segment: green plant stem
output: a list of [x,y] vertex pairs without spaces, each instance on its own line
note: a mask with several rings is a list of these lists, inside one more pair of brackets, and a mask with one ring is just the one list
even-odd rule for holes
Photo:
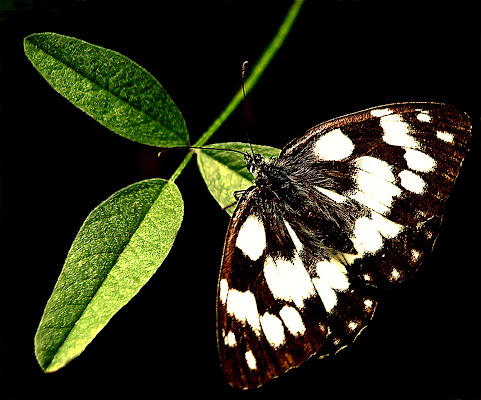
[[[258,61],[253,68],[249,76],[245,82],[245,89],[247,95],[254,87],[278,50],[282,46],[294,23],[305,0],[294,0],[294,1],[273,39],[267,47]],[[215,119],[211,125],[192,146],[198,147],[203,146],[212,136],[217,130],[232,113],[241,102],[243,98],[242,90],[239,90],[221,114]],[[174,182],[190,161],[193,155],[194,151],[190,151],[170,178],[170,181]]]

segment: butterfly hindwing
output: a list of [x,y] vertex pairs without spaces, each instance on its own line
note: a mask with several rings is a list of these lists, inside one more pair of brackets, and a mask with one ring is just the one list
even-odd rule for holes
[[[328,349],[332,353],[352,342],[371,318],[377,302],[370,296],[362,295],[350,285],[343,259],[331,254],[320,256],[303,249],[297,233],[288,222],[288,216],[273,203],[269,204],[259,191],[252,187],[243,196],[231,220],[224,250],[224,261],[219,283],[217,332],[221,363],[227,378],[233,387],[246,388],[256,387],[292,368],[301,364],[321,349]],[[336,307],[338,301],[350,305],[340,313]]]
[[427,103],[406,103],[378,107],[332,120],[314,127],[303,136],[290,142],[277,158],[268,161],[246,155],[246,161],[255,178],[255,185],[244,192],[229,225],[219,280],[217,331],[221,364],[231,386],[242,388],[257,387],[312,357],[332,354],[353,342],[372,317],[377,303],[372,287],[384,286],[403,281],[417,269],[424,255],[433,245],[442,217],[443,207],[458,174],[470,135],[469,117],[449,106]]
[[[227,378],[233,386],[241,388],[250,388],[259,386],[290,368],[299,365],[316,352],[323,342],[327,332],[325,322],[314,322],[305,315],[319,315],[322,320],[325,313],[318,299],[312,299],[315,290],[306,272],[297,262],[294,244],[287,238],[276,234],[281,228],[277,226],[278,220],[270,220],[267,225],[259,207],[258,191],[248,190],[241,199],[231,221],[224,251],[224,263],[220,277],[218,303],[218,340],[221,362]],[[270,265],[267,256],[268,251],[276,253],[279,258],[283,257],[286,269],[290,269],[291,276],[297,280],[296,293],[282,293],[283,288],[289,291],[289,286],[284,281],[286,276],[276,276],[275,266],[271,264],[271,274],[267,273],[265,265]],[[275,239],[267,243],[267,238],[273,234]],[[267,282],[271,281],[271,288]]]

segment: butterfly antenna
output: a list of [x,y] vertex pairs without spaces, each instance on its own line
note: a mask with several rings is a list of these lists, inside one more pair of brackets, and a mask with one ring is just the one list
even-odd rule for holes
[[[251,150],[252,155],[254,158],[254,151],[250,139],[248,132],[248,125],[249,117],[246,102],[245,79],[246,63],[247,65],[248,61],[244,61],[242,65],[242,74],[241,78],[242,80],[243,102],[245,125],[246,134],[248,143]],[[224,148],[202,147],[191,146],[187,145],[188,146],[175,146],[163,148],[159,148],[158,157],[168,150],[177,149],[188,149],[193,150],[197,149],[202,150],[211,150],[226,151],[233,152],[245,155],[245,153],[241,151],[233,149]]]
[[245,77],[246,65],[249,61],[244,61],[242,65],[242,72],[241,79],[243,95],[243,104],[244,114],[245,124],[245,128],[247,139],[248,142],[251,150],[252,155],[254,156],[254,153],[251,141],[248,133],[249,129],[248,128],[249,118],[246,100],[245,83]]
[[233,149],[203,146],[173,146],[171,147],[159,148],[159,151],[157,155],[159,157],[166,152],[170,150],[206,150],[223,151],[232,152],[240,154],[245,155],[245,153],[241,151]]

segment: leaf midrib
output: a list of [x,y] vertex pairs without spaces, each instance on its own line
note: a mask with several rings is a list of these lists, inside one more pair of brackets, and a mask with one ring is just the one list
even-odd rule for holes
[[[57,348],[55,354],[52,355],[48,361],[49,362],[42,365],[45,371],[48,371],[49,366],[51,366],[56,356],[60,351],[63,347],[67,341],[75,327],[83,317],[88,307],[98,295],[99,291],[110,274],[117,264],[119,259],[131,242],[134,235],[138,232],[139,228],[144,222],[153,206],[160,196],[165,187],[168,184],[166,180],[163,185],[158,194],[156,198],[152,203],[149,209],[141,219],[126,245],[124,247],[121,252],[118,253],[110,269],[106,275],[102,278],[98,278],[100,281],[93,294],[83,308],[79,316],[76,320],[72,326],[42,327],[44,329],[70,329],[62,341]],[[115,254],[112,252],[103,252],[97,254],[106,254],[104,253]],[[81,260],[80,258],[77,262]]]

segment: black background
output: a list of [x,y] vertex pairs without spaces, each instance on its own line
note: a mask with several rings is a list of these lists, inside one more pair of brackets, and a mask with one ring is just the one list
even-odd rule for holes
[[[177,181],[186,204],[184,221],[173,248],[163,265],[136,297],[114,317],[83,354],[57,373],[43,375],[34,358],[33,337],[70,245],[87,214],[111,194],[132,183],[152,177],[168,178],[183,157],[176,151],[157,159],[156,150],[115,136],[62,98],[43,80],[23,54],[23,37],[34,32],[51,31],[76,37],[121,52],[147,69],[161,82],[184,115],[193,143],[223,109],[240,85],[240,66],[245,59],[253,65],[269,42],[290,6],[290,2],[228,1],[190,2],[47,1],[11,2],[1,15],[1,225],[0,399],[27,399],[34,395],[49,398],[158,398],[171,395],[237,397],[309,394],[317,399],[394,398],[425,399],[479,399],[481,395],[479,359],[479,188],[479,34],[476,3],[469,7],[461,3],[374,3],[362,1],[307,1],[287,40],[249,98],[253,142],[281,147],[310,127],[331,118],[380,104],[403,101],[435,101],[453,104],[472,116],[474,138],[455,190],[449,200],[443,228],[433,252],[414,279],[385,294],[372,323],[353,346],[334,357],[310,362],[255,391],[239,392],[227,386],[218,362],[215,332],[216,284],[228,217],[211,198],[193,161]],[[210,141],[246,141],[242,112],[237,110]]]

